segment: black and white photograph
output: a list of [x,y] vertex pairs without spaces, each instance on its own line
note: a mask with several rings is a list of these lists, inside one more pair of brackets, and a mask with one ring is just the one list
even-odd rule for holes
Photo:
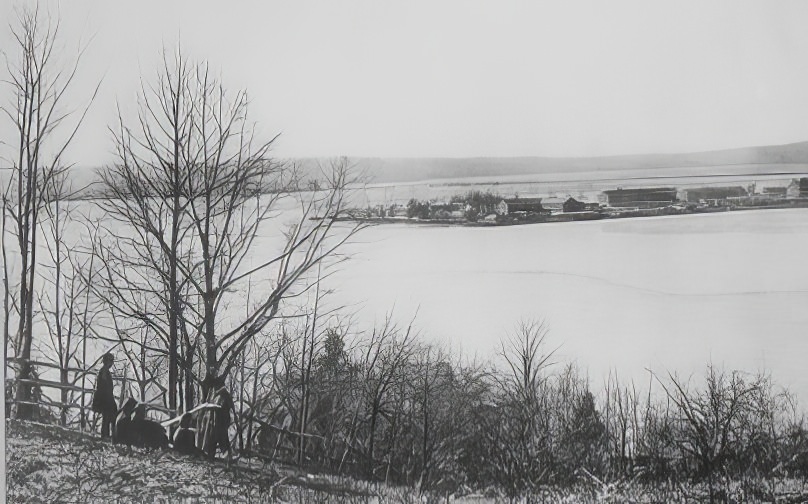
[[808,2],[796,0],[430,1],[1,0],[0,5],[0,240],[5,413],[2,425],[4,503],[808,503]]

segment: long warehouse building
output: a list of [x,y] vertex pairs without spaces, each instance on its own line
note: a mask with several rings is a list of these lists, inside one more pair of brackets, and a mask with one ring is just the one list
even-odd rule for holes
[[599,201],[609,207],[651,208],[669,206],[677,201],[677,189],[668,187],[663,187],[659,188],[649,188],[621,189],[602,191]]

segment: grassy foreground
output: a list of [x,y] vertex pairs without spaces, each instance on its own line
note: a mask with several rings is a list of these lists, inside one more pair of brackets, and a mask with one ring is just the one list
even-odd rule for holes
[[[220,502],[224,503],[293,502],[380,502],[508,502],[494,490],[485,494],[447,495],[421,494],[415,489],[394,487],[326,475],[311,475],[286,466],[253,464],[240,461],[229,466],[223,460],[210,463],[202,459],[181,456],[170,451],[150,451],[111,444],[95,436],[55,426],[9,420],[6,424],[6,446],[7,502],[20,503],[141,503]],[[518,502],[607,503],[710,502],[709,494],[703,486],[667,485],[652,487],[629,481],[603,483],[584,473],[579,484],[572,489],[547,488]],[[713,496],[714,502],[772,502],[785,503],[808,502],[808,484],[791,479],[778,481],[740,482],[725,482]]]
[[55,426],[26,422],[6,421],[6,444],[7,502],[43,503],[128,502],[138,503],[217,502],[366,502],[385,498],[372,488],[330,477],[316,477],[278,466],[250,466],[242,461],[229,466],[221,460],[211,463],[199,458],[182,456],[171,451],[153,451],[112,444],[96,436]]

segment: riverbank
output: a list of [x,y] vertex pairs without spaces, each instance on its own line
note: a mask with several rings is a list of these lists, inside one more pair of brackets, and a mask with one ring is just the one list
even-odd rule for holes
[[569,212],[562,212],[550,214],[530,214],[492,215],[476,220],[469,220],[465,218],[445,218],[371,217],[343,217],[336,219],[342,221],[361,222],[371,224],[412,224],[442,226],[484,227],[495,227],[534,224],[634,218],[731,212],[758,210],[774,210],[804,208],[808,208],[808,199],[795,199],[776,204],[712,206],[680,205],[643,209],[633,208],[603,208],[597,211]]

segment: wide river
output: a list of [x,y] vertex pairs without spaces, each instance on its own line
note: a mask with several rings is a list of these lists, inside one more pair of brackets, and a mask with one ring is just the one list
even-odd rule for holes
[[[548,349],[558,347],[558,360],[576,362],[589,376],[592,388],[598,391],[611,371],[644,387],[650,378],[647,370],[702,376],[708,361],[727,370],[770,371],[777,382],[789,387],[808,408],[808,209],[730,212],[726,213],[485,228],[399,224],[379,225],[362,231],[347,248],[352,257],[324,282],[335,291],[327,300],[328,305],[351,305],[358,329],[380,324],[390,311],[401,326],[415,317],[415,326],[423,338],[471,358],[494,358],[501,339],[508,336],[521,320],[544,320],[549,328]],[[266,238],[255,243],[255,259],[271,254],[277,229],[267,227]],[[87,239],[79,228],[70,237],[80,242]],[[274,225],[287,220],[283,213]],[[39,257],[48,257],[44,246]]]
[[328,282],[335,288],[334,302],[357,305],[359,320],[380,322],[389,311],[403,325],[417,313],[415,325],[425,338],[471,357],[487,358],[495,353],[499,342],[523,319],[544,320],[549,328],[549,346],[558,347],[559,360],[574,361],[589,375],[592,387],[598,389],[609,372],[647,384],[649,371],[702,375],[708,361],[724,369],[769,370],[777,382],[792,389],[804,407],[808,402],[808,209],[733,212],[728,213],[491,228],[444,227],[416,225],[382,225],[364,231],[350,248],[354,255]]

